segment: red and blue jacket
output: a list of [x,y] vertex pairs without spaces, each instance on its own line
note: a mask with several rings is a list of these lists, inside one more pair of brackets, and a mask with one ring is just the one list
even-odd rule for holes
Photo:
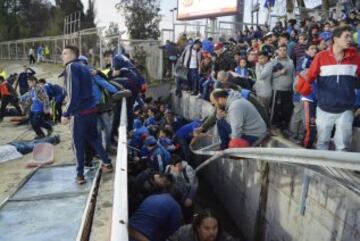
[[354,48],[345,49],[343,60],[339,62],[337,62],[334,56],[332,48],[329,49],[319,52],[315,57],[309,69],[305,78],[300,78],[296,88],[298,92],[303,95],[307,95],[311,93],[311,85],[317,78],[318,86],[317,93],[318,101],[318,106],[323,110],[330,113],[341,113],[347,110],[352,110],[354,106],[356,96],[354,91],[359,83],[360,69],[360,56]]

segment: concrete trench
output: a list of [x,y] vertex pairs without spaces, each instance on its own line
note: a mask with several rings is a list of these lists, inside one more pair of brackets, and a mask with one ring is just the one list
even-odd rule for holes
[[[266,163],[259,160],[252,160],[236,161],[224,158],[204,168],[207,182],[230,216],[246,241],[318,241],[322,240],[337,241],[355,241],[360,240],[360,200],[359,191],[360,177],[357,173],[321,168],[315,168],[307,166]],[[172,97],[172,108],[178,114],[190,119],[199,119],[213,112],[213,107],[207,102],[185,93],[182,98]],[[299,147],[282,138],[272,138],[266,145],[270,147]],[[304,176],[309,176],[308,188],[306,193],[302,193]],[[210,142],[214,143],[217,139],[216,130],[211,131],[212,138]]]

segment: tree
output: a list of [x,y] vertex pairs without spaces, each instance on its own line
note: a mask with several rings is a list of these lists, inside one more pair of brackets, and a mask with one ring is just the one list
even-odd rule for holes
[[0,0],[0,40],[8,40],[15,39],[32,37],[43,36],[46,28],[48,27],[51,5],[48,0],[31,0],[33,1],[23,0],[14,1],[10,0]]
[[64,17],[74,12],[79,11],[81,12],[82,20],[82,28],[87,28],[94,27],[95,11],[94,4],[95,0],[89,0],[89,7],[85,15],[84,11],[84,7],[81,0],[55,0],[55,6],[48,0],[0,0],[0,41],[36,37],[63,34],[64,24]]
[[94,22],[96,13],[95,8],[95,0],[88,0],[88,8],[82,21],[82,29],[91,28],[95,27],[95,23]]
[[160,0],[121,0],[117,5],[122,11],[125,17],[125,23],[128,30],[129,34],[132,39],[158,39],[160,35],[159,25],[161,18],[159,14],[160,10]]
[[330,4],[329,0],[322,0],[322,10],[321,8],[322,14],[322,19],[327,20],[328,20],[329,16],[329,8]]
[[106,36],[119,35],[120,31],[119,33],[119,28],[117,23],[113,22],[111,22],[110,25],[109,25],[107,30],[105,30],[105,34]]
[[306,7],[304,1],[305,0],[297,0],[298,6],[300,9],[300,19],[303,20],[309,17],[308,13],[306,9]]

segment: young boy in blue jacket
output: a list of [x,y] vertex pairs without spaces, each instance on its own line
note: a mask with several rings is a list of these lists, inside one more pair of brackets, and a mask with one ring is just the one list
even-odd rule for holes
[[170,163],[171,156],[169,152],[152,136],[150,136],[147,141],[146,143],[146,147],[149,152],[149,164],[148,162],[149,167],[158,172],[163,172],[165,171],[165,167]]
[[49,105],[49,98],[46,93],[45,89],[40,86],[36,77],[32,76],[27,79],[31,98],[28,99],[31,103],[30,122],[34,131],[37,135],[35,139],[40,139],[46,137],[41,128],[44,128],[48,130],[48,136],[50,136],[53,131],[52,126],[45,119],[45,114],[49,113],[50,110]]

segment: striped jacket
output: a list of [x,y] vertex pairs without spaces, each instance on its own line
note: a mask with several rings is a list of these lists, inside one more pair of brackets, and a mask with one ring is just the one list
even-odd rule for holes
[[88,68],[82,64],[81,64],[80,60],[77,59],[72,61],[66,65],[65,78],[65,89],[67,93],[68,99],[67,105],[66,105],[63,116],[67,117],[75,115],[79,115],[85,111],[95,108],[96,103],[95,98],[92,91],[92,77]]
[[307,73],[306,79],[311,85],[317,78],[318,86],[318,106],[324,111],[332,113],[341,113],[347,110],[351,110],[353,108],[355,101],[355,89],[359,83],[360,69],[360,56],[354,48],[350,48],[346,50],[342,61],[338,62],[336,60],[333,53],[332,48],[322,51],[316,55]]
[[[183,51],[179,59],[178,60],[178,65],[183,66],[188,68],[190,67],[191,57],[194,45],[188,45]],[[200,68],[201,60],[201,52],[202,51],[198,50],[196,52],[196,59],[198,68]]]

